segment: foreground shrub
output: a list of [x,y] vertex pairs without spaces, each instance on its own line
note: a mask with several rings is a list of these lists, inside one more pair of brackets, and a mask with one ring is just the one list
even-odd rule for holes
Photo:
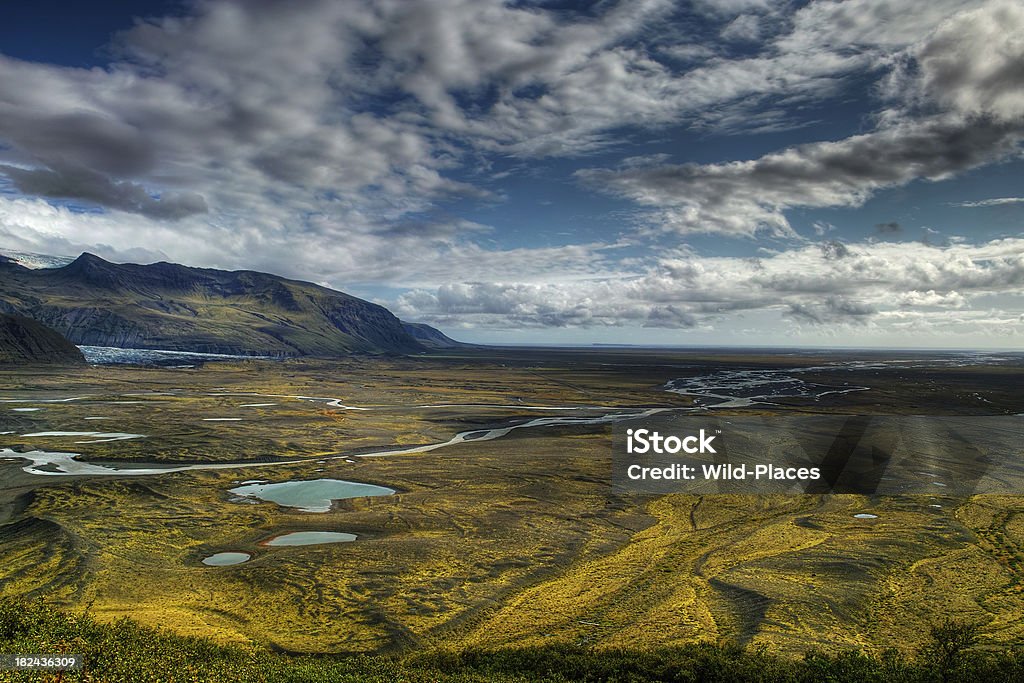
[[256,647],[223,646],[201,638],[187,637],[138,625],[126,618],[106,625],[87,615],[61,611],[43,603],[0,599],[0,653],[63,653],[83,655],[87,664],[83,670],[52,673],[0,671],[0,681],[82,681],[112,683],[182,682],[309,683],[425,683],[439,681],[454,683],[600,683],[746,683],[816,683],[820,682],[939,683],[986,681],[1024,681],[1024,659],[1018,651],[983,652],[975,650],[976,629],[952,621],[934,627],[931,643],[913,660],[889,650],[878,657],[856,652],[833,654],[811,652],[797,661],[771,654],[762,648],[742,648],[732,644],[698,644],[650,650],[600,649],[568,645],[488,650],[428,651],[399,656],[380,655],[291,657]]

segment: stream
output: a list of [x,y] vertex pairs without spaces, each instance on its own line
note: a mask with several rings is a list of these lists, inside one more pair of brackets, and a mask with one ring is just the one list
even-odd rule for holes
[[[291,399],[322,403],[338,409],[354,411],[382,411],[461,408],[518,410],[571,413],[538,417],[522,423],[489,429],[474,429],[459,432],[446,441],[416,446],[363,453],[318,457],[318,461],[372,458],[423,453],[466,443],[499,439],[517,430],[546,428],[567,425],[597,425],[640,419],[662,412],[689,412],[715,409],[770,405],[774,399],[797,397],[816,401],[827,395],[869,390],[864,386],[819,384],[805,380],[800,375],[808,371],[852,369],[850,365],[839,364],[795,369],[724,369],[693,377],[669,380],[663,387],[664,391],[694,397],[694,407],[659,407],[634,410],[591,405],[549,406],[512,404],[450,403],[405,406],[399,405],[358,406],[346,404],[342,398],[226,391],[207,394],[213,396],[238,396]],[[79,461],[77,453],[36,450],[24,452],[1,448],[0,457],[28,460],[22,471],[37,476],[144,476],[190,471],[273,467],[310,462],[306,459],[264,462],[199,463],[184,465],[168,465],[154,462],[107,464]],[[93,437],[96,441],[143,437],[139,434],[83,432],[75,434]],[[0,403],[47,403],[88,400],[85,396],[68,399],[0,399]],[[237,421],[241,418],[203,418],[207,420]],[[241,407],[260,407],[273,404],[251,403]],[[39,436],[58,432],[41,432],[21,437]]]

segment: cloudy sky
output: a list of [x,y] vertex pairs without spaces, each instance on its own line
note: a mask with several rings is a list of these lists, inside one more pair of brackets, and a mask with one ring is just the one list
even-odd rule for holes
[[329,285],[385,304],[405,319],[432,323],[459,339],[487,342],[969,347],[1024,347],[1024,7],[1019,2],[706,0],[597,2],[464,0],[123,0],[85,3],[36,0],[5,7],[0,34],[0,247],[65,256],[89,250],[112,260],[263,270]]

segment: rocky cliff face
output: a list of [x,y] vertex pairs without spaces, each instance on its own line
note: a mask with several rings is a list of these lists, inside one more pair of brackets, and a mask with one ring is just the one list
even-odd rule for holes
[[15,315],[0,314],[0,364],[81,364],[86,361],[77,347],[57,332],[29,318]]
[[375,353],[414,353],[425,349],[386,308],[334,290],[265,273],[194,268],[171,263],[144,265],[110,263],[92,254],[85,254],[62,268],[29,270],[11,261],[0,260],[0,312],[17,313],[46,324],[76,344],[237,354],[285,356],[337,356],[356,352]]

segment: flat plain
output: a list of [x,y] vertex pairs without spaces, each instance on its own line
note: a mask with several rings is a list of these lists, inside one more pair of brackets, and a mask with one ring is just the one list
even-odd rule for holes
[[[708,405],[721,414],[881,414],[1000,415],[1024,413],[1024,358],[957,355],[610,349],[488,349],[409,357],[220,362],[194,367],[91,366],[79,369],[11,369],[0,371],[0,448],[78,453],[80,460],[119,467],[230,464],[238,467],[135,476],[57,476],[25,472],[26,461],[12,455],[0,461],[0,592],[36,597],[107,620],[127,615],[140,622],[229,642],[251,641],[286,652],[362,652],[462,646],[489,647],[559,643],[643,647],[728,639],[794,655],[812,648],[912,649],[945,617],[978,624],[984,647],[1024,641],[1024,495],[974,497],[811,495],[614,496],[610,485],[611,441],[608,416]],[[396,495],[336,500],[328,512],[313,513],[229,492],[249,480],[276,482],[327,478],[389,486]],[[292,530],[356,533],[353,543],[268,547],[264,541]],[[248,553],[251,560],[232,566],[204,566],[202,559],[220,552]],[[713,407],[725,391],[755,400],[746,405]],[[667,392],[677,380],[700,391]],[[515,427],[494,439],[488,430]],[[140,435],[112,441],[103,434]]]

